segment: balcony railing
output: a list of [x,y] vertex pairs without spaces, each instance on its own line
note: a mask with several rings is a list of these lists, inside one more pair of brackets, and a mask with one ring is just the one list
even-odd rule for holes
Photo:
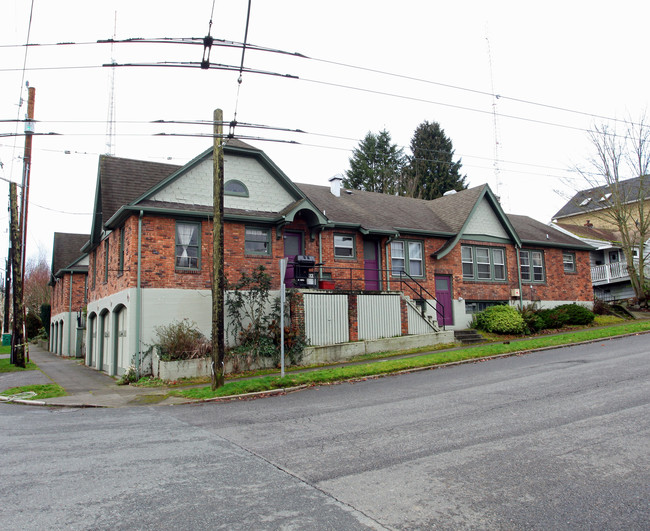
[[[591,277],[593,283],[606,283],[623,279],[629,279],[628,266],[627,261],[623,261],[619,262],[615,262],[608,264],[600,265],[591,267]],[[646,264],[645,269],[645,275],[647,278],[650,273],[650,264]]]

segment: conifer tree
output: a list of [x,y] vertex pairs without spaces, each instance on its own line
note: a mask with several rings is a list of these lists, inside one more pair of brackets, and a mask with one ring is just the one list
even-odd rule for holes
[[405,188],[408,195],[428,200],[440,197],[446,192],[452,190],[460,191],[467,188],[466,177],[460,174],[461,163],[460,159],[454,162],[454,149],[451,141],[437,122],[424,121],[416,129],[410,144],[411,154],[409,161]]
[[375,135],[370,131],[354,150],[350,161],[350,169],[346,171],[343,184],[345,188],[369,191],[395,195],[400,192],[400,181],[405,163],[405,159],[402,148],[392,143],[389,131],[384,130]]

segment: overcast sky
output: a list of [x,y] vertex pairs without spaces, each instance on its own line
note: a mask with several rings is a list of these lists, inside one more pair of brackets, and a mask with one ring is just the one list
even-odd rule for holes
[[[183,164],[210,146],[210,138],[162,137],[156,133],[211,134],[211,126],[152,124],[154,120],[186,121],[211,120],[214,108],[223,108],[225,119],[254,124],[306,131],[298,133],[238,128],[235,133],[298,143],[247,141],[264,150],[293,181],[326,185],[329,177],[347,170],[351,151],[368,131],[389,130],[394,142],[406,148],[417,125],[425,120],[439,122],[451,139],[471,187],[487,183],[501,196],[505,210],[547,222],[575,190],[588,186],[569,170],[590,156],[586,130],[608,118],[639,118],[648,105],[648,77],[646,66],[648,3],[637,1],[549,1],[541,3],[514,1],[396,1],[372,0],[313,2],[305,0],[252,0],[247,42],[255,45],[304,54],[306,58],[247,50],[244,66],[299,78],[244,73],[240,86],[237,72],[184,68],[140,67],[102,68],[104,63],[200,62],[203,45],[153,44],[96,44],[96,40],[115,38],[201,38],[208,32],[213,0],[143,1],[34,0],[29,43],[79,43],[59,46],[19,47],[28,40],[31,0],[3,0],[0,5],[0,120],[24,118],[26,111],[24,80],[36,89],[36,132],[60,135],[35,137],[32,164],[27,255],[50,254],[54,231],[89,233],[99,155],[107,152],[107,119],[111,105],[111,74],[114,70],[112,107],[115,116],[113,151],[116,156]],[[214,0],[212,37],[243,42],[248,0]],[[0,197],[9,197],[6,180],[20,182],[24,138],[0,137]],[[210,62],[239,66],[242,51],[213,46]],[[8,215],[0,215],[0,259],[6,257]],[[0,134],[20,132],[23,124],[0,122]],[[496,180],[495,159],[501,179]]]

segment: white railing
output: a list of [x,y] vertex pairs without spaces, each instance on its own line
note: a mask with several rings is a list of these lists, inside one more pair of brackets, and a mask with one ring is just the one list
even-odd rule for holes
[[[608,282],[620,279],[629,278],[628,268],[626,260],[619,262],[615,262],[608,264],[595,266],[591,267],[591,274],[592,282]],[[646,264],[645,269],[646,278],[650,272],[650,264]]]

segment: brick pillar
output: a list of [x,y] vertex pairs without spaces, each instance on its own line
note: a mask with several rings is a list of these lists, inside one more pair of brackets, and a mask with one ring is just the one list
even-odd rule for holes
[[401,325],[401,332],[402,336],[408,335],[408,312],[407,305],[406,301],[403,296],[400,296],[400,303]]
[[357,299],[357,294],[353,293],[348,294],[349,320],[349,341],[358,341],[358,322]]

